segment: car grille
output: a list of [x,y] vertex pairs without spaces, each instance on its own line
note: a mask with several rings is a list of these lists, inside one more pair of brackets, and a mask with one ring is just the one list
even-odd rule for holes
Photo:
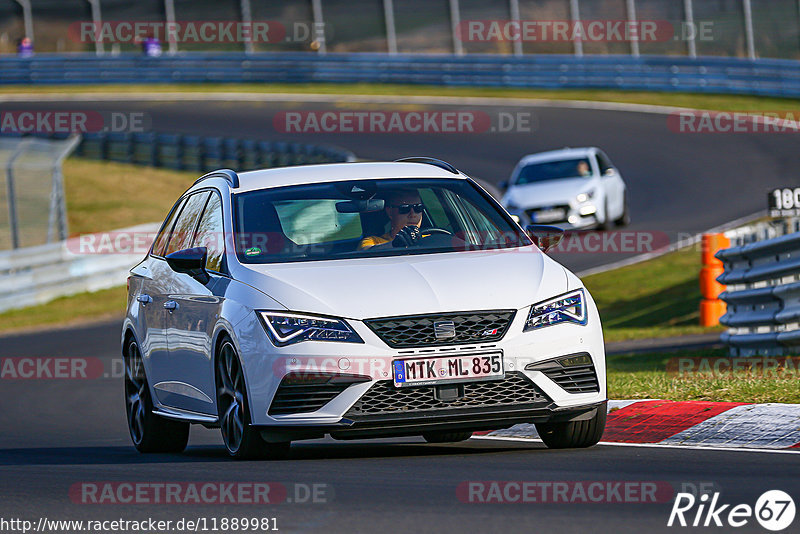
[[281,415],[317,411],[354,383],[368,381],[369,377],[361,377],[333,374],[309,373],[305,375],[298,373],[291,373],[285,376],[278,388],[268,411],[268,415]]
[[[492,311],[482,311],[383,318],[366,320],[365,324],[392,348],[407,348],[440,345],[494,342],[499,340],[503,337],[515,314],[514,310],[496,310]],[[437,340],[434,323],[451,322],[455,325],[455,336]]]
[[570,393],[582,393],[599,392],[599,384],[596,372],[593,363],[582,365],[566,367],[563,366],[555,360],[551,360],[525,368],[540,371],[566,391]]
[[467,383],[458,386],[463,387],[463,395],[451,401],[439,400],[436,394],[436,386],[406,387],[396,388],[391,380],[378,381],[358,400],[345,416],[345,418],[380,414],[393,414],[420,411],[510,405],[546,404],[550,401],[541,390],[521,372],[508,372],[504,380]]

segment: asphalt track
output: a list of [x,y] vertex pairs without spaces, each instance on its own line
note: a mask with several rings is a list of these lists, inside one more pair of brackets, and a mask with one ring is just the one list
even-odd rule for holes
[[[657,503],[481,504],[459,501],[457,487],[467,481],[649,481],[669,484],[673,489],[705,483],[722,493],[722,502],[753,504],[764,490],[780,489],[800,498],[800,455],[609,446],[573,451],[549,451],[540,444],[477,440],[451,445],[427,445],[416,439],[346,442],[322,440],[297,443],[288,461],[251,463],[228,461],[216,431],[194,428],[186,454],[141,456],[130,445],[125,422],[118,354],[119,324],[108,324],[0,338],[0,356],[68,356],[100,358],[107,375],[85,380],[0,380],[0,519],[118,519],[224,517],[275,517],[283,532],[540,532],[661,532],[685,529],[666,528],[672,499]],[[763,209],[768,187],[797,183],[797,142],[792,135],[691,135],[670,133],[663,115],[536,107],[537,130],[529,134],[342,134],[286,135],[275,131],[271,120],[277,109],[329,109],[330,104],[263,104],[255,103],[133,102],[92,104],[90,109],[150,112],[154,130],[271,139],[285,138],[341,145],[366,158],[389,159],[414,154],[438,156],[477,176],[496,183],[506,177],[517,159],[525,153],[562,146],[599,145],[615,160],[630,186],[634,230],[659,231],[673,235],[696,232]],[[325,484],[326,502],[265,505],[85,504],[70,499],[69,490],[74,484],[94,481],[137,482],[280,482],[292,492],[297,484]],[[87,109],[87,103],[3,104],[3,109]],[[576,271],[619,256],[587,254],[564,259]],[[762,531],[753,520],[742,531]],[[352,103],[332,107],[353,109]]]
[[[0,392],[0,494],[0,518],[48,519],[172,519],[206,517],[276,517],[282,532],[510,532],[665,532],[674,493],[682,488],[711,488],[722,493],[722,503],[754,503],[759,495],[768,489],[781,489],[796,497],[800,494],[800,454],[781,454],[607,446],[600,445],[588,450],[550,451],[540,444],[476,439],[463,444],[429,445],[415,439],[345,442],[320,440],[296,443],[289,460],[268,462],[236,462],[227,459],[216,431],[194,427],[187,452],[181,455],[139,455],[130,445],[123,413],[122,380],[118,376],[118,322],[102,325],[1,338],[3,356],[100,357],[109,376],[83,380],[3,380]],[[156,483],[169,482],[277,482],[287,488],[290,500],[305,496],[304,488],[315,484],[325,492],[325,502],[262,504],[89,504],[68,493],[75,484],[100,482]],[[653,503],[625,502],[599,503],[470,503],[459,498],[458,486],[469,481],[560,481],[651,482],[668,489]],[[759,530],[752,523],[744,531]]]

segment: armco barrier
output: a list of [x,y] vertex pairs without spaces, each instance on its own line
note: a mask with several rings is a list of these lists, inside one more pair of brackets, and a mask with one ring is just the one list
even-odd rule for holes
[[[110,288],[124,284],[131,267],[145,256],[142,252],[127,254],[116,252],[105,254],[81,254],[80,237],[56,243],[7,251],[0,251],[0,312],[27,306],[46,303],[57,297]],[[113,232],[119,235],[137,235],[144,236],[155,235],[160,224],[142,225]]]
[[272,142],[212,137],[207,137],[160,133],[115,133],[91,132],[83,135],[83,140],[76,154],[93,159],[101,159],[181,170],[189,170],[203,173],[220,168],[234,168],[241,171],[292,165],[355,161],[355,156],[352,152],[336,147],[280,142]]
[[96,56],[92,54],[38,55],[31,58],[0,57],[0,85],[21,84],[174,83],[301,83],[324,82],[353,83],[389,83],[540,88],[596,88],[634,90],[745,94],[788,97],[800,97],[800,63],[792,60],[765,59],[753,60],[713,57],[644,56],[638,57],[609,55],[597,56],[540,55],[520,56],[479,54],[461,56],[360,53],[323,55],[311,52],[285,52],[281,53],[189,53],[151,58],[140,55]]
[[729,329],[720,337],[730,348],[732,354],[741,356],[799,354],[800,350],[800,227],[795,220],[793,232],[782,236],[733,247],[719,251],[716,255],[724,264],[724,271],[717,280],[728,287],[719,297],[727,303],[727,312],[719,321]]

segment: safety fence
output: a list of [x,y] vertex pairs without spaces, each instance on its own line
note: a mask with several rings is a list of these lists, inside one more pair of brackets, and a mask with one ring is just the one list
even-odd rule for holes
[[190,54],[150,58],[137,55],[95,56],[90,54],[39,56],[31,58],[0,58],[0,85],[19,84],[176,83],[385,83],[561,89],[587,88],[710,93],[747,94],[781,97],[800,97],[800,61],[772,59],[748,60],[734,58],[655,56],[584,56],[550,55],[528,56],[484,55],[458,56],[444,55],[326,54],[288,53],[248,53]]
[[[743,230],[733,237],[739,245],[720,251],[715,255],[724,263],[724,272],[716,279],[728,287],[719,297],[727,303],[727,312],[719,321],[729,329],[720,337],[730,348],[731,354],[737,356],[797,354],[800,350],[800,219],[791,219],[780,227],[763,224],[753,228]],[[758,241],[752,239],[778,232],[787,231],[784,235]]]

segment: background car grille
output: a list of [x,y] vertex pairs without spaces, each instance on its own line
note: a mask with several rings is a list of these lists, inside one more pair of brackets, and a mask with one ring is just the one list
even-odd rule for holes
[[[405,348],[437,345],[494,342],[503,337],[515,314],[514,310],[495,310],[493,311],[483,311],[384,318],[366,320],[365,323],[389,346],[395,348]],[[434,329],[434,322],[451,321],[455,324],[455,337],[436,339]]]
[[504,380],[467,383],[463,385],[464,395],[450,402],[437,399],[435,394],[436,386],[407,387],[396,388],[391,380],[377,381],[344,416],[349,417],[380,414],[390,414],[419,411],[522,404],[547,404],[549,400],[541,390],[521,372],[508,372]]
[[368,381],[369,377],[361,377],[332,374],[313,373],[305,375],[294,373],[285,376],[278,388],[268,411],[268,415],[281,415],[316,411],[332,400],[352,384],[358,382]]
[[593,363],[567,367],[563,366],[555,360],[551,360],[532,366],[525,367],[527,369],[541,371],[549,378],[569,393],[582,393],[599,392],[599,384],[596,372]]

